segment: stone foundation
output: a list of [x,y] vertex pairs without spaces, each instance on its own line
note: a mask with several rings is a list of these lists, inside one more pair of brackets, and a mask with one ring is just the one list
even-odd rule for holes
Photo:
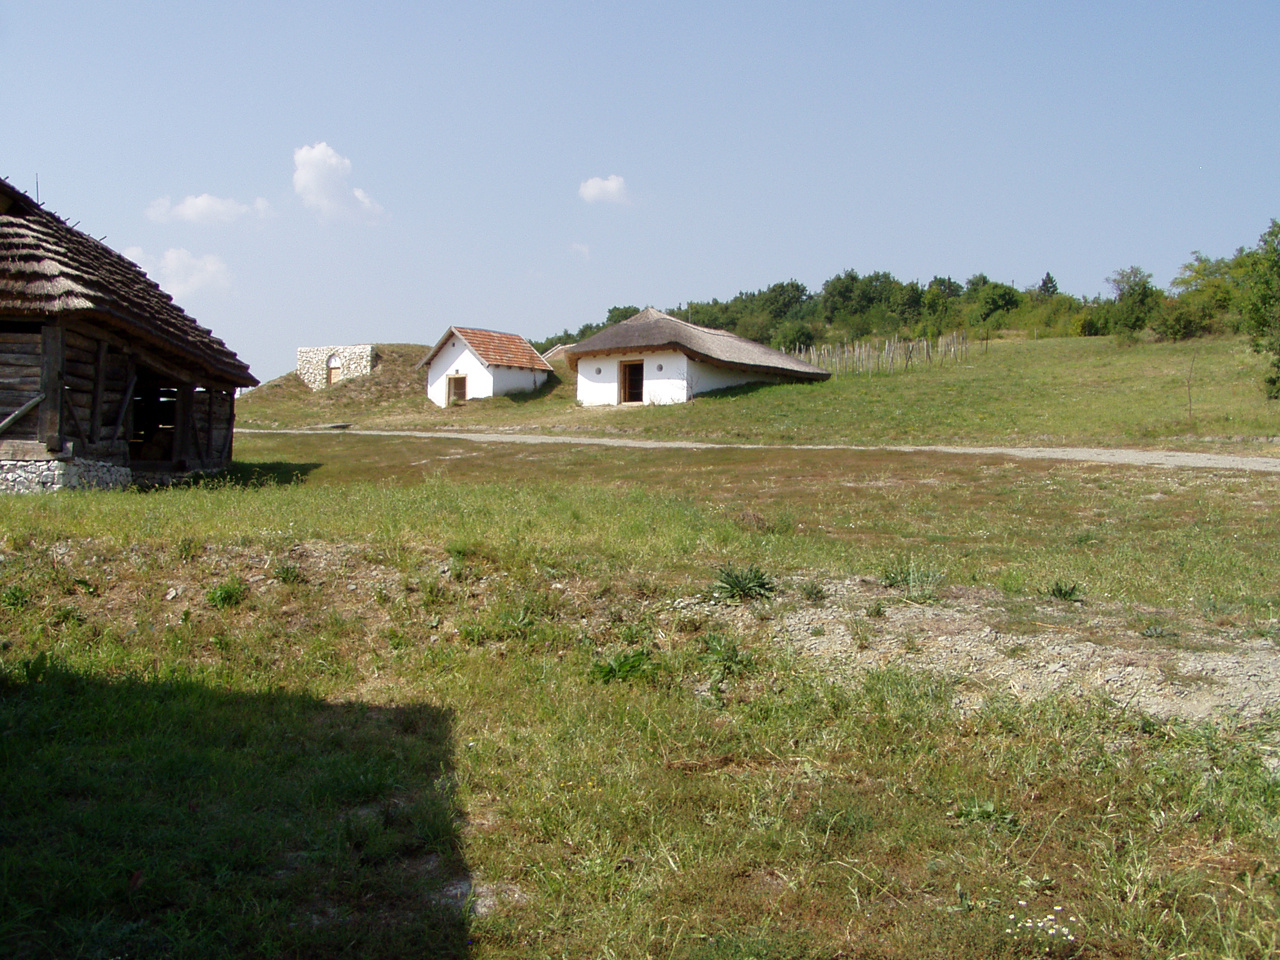
[[297,373],[312,390],[318,390],[342,380],[371,373],[376,363],[376,351],[372,344],[297,348]]
[[46,492],[61,489],[122,489],[133,484],[133,474],[129,468],[103,461],[75,460],[0,460],[0,493]]

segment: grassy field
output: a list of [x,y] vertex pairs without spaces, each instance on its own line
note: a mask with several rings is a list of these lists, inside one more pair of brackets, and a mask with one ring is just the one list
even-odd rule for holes
[[1118,346],[1111,338],[1017,339],[971,344],[967,362],[888,375],[835,378],[823,384],[736,389],[677,406],[617,409],[579,407],[574,403],[572,375],[559,367],[560,380],[536,395],[475,401],[443,411],[426,401],[419,375],[410,368],[427,348],[382,348],[388,358],[379,374],[313,394],[293,375],[248,394],[237,404],[241,426],[297,426],[346,421],[365,427],[441,429],[515,429],[573,433],[768,443],[1085,445],[1274,450],[1280,433],[1280,412],[1264,398],[1261,383],[1266,361],[1251,352],[1243,338]]
[[[1229,472],[1169,471],[866,451],[636,450],[506,445],[326,434],[240,436],[232,477],[169,491],[6,498],[0,509],[0,953],[16,957],[617,957],[634,958],[1271,957],[1280,947],[1280,784],[1271,769],[1280,747],[1276,717],[1198,724],[1152,718],[1118,703],[1062,696],[1028,704],[995,695],[975,714],[954,707],[957,677],[883,670],[837,681],[772,637],[772,619],[840,577],[886,578],[909,561],[937,572],[943,587],[988,591],[1016,617],[1056,582],[1079,583],[1086,599],[1060,613],[1086,623],[1104,609],[1208,618],[1230,636],[1278,639],[1280,478]],[[755,421],[762,390],[685,407],[724,436],[780,430]],[[901,423],[927,422],[942,404],[937,370],[878,384],[900,392]],[[754,564],[775,586],[772,597],[736,602],[712,584]],[[595,420],[596,428],[675,432],[666,410],[629,410]],[[1203,347],[1201,365],[1249,361],[1224,342]],[[502,400],[439,413],[475,417],[516,407]],[[1100,386],[1087,402],[1099,410],[1129,404]],[[940,602],[894,590],[885,603]],[[1045,403],[1009,395],[1012,410]],[[1131,443],[1116,431],[1093,442]]]

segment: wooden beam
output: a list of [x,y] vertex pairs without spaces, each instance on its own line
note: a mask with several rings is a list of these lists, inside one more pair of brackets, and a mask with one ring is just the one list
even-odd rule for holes
[[113,428],[111,439],[113,443],[118,440],[125,418],[133,399],[133,395],[137,380],[136,371],[131,371],[126,389],[121,399],[120,407]]
[[87,445],[89,443],[88,436],[81,422],[76,409],[74,398],[70,396],[70,390],[64,385],[64,391],[67,395],[63,408],[69,412],[71,421],[80,440]]
[[175,461],[186,460],[192,453],[192,442],[194,430],[194,386],[190,384],[183,384],[177,387],[176,397],[174,448],[173,457]]
[[0,434],[3,434],[8,428],[21,419],[45,399],[44,394],[41,393],[32,398],[0,422]]
[[58,452],[63,448],[63,438],[61,417],[62,387],[63,332],[57,324],[47,324],[42,329],[41,391],[45,398],[40,407],[37,438],[46,444],[47,451]]
[[103,396],[105,387],[107,359],[109,344],[104,340],[98,342],[96,370],[91,411],[90,438],[90,443],[97,443],[100,435],[103,406]]
[[47,450],[46,445],[41,441],[8,440],[0,440],[0,459],[9,460],[65,460],[69,458],[67,453],[53,453]]

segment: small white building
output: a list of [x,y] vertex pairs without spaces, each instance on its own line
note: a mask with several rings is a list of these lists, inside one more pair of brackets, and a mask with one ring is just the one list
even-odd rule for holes
[[701,393],[749,383],[777,383],[827,380],[831,373],[771,348],[725,331],[696,326],[649,308],[566,349],[567,364],[577,375],[577,400],[584,405],[663,404],[686,402]]
[[471,328],[450,327],[434,348],[414,369],[427,369],[426,390],[428,399],[439,406],[446,407],[455,402],[533,391],[544,385],[552,369],[525,338],[518,335]]

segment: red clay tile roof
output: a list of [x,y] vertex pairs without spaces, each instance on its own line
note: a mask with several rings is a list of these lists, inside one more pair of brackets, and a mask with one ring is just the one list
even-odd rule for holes
[[93,319],[123,334],[143,341],[181,366],[215,380],[239,386],[252,386],[258,383],[247,367],[223,341],[189,317],[135,263],[70,225],[0,178],[0,315],[36,319],[59,316],[79,316]]
[[454,327],[448,330],[428,356],[418,363],[417,368],[429,365],[454,334],[463,339],[487,366],[507,366],[535,370],[552,371],[551,367],[523,336],[473,328]]

